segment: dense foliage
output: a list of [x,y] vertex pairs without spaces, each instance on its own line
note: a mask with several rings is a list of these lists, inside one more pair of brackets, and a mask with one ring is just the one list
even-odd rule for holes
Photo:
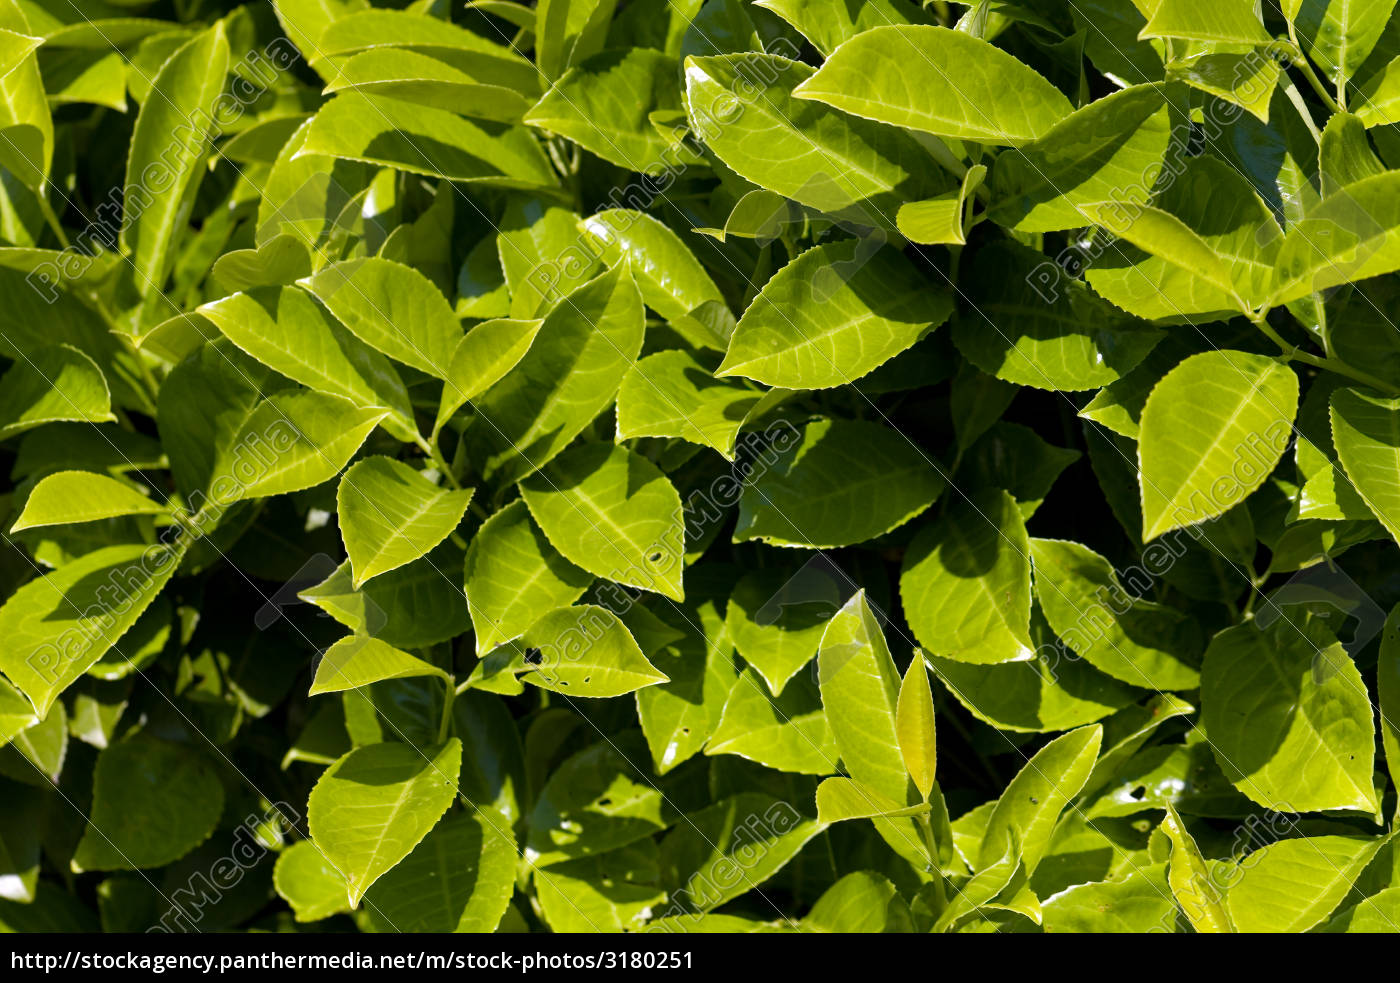
[[0,0],[0,465],[10,482],[0,500],[0,928],[19,930],[710,931],[1397,931],[1400,855],[1392,845],[1400,764],[1400,580],[1400,23],[1393,0],[980,0],[975,5],[901,0],[420,0],[402,8],[356,0]]

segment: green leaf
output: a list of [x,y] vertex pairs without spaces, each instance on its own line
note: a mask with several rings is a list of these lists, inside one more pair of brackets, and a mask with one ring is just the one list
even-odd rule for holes
[[659,886],[658,849],[652,841],[643,841],[600,856],[583,858],[556,865],[535,874],[534,887],[546,923],[554,932],[595,933],[640,930],[645,920],[667,900],[666,891]]
[[[286,388],[274,374],[221,338],[199,347],[171,371],[161,386],[157,415],[161,444],[166,450],[175,484],[191,505],[200,506],[208,499],[220,457],[233,458],[252,450],[252,434],[244,430],[266,395]],[[224,480],[223,491],[227,496],[236,493],[236,485]],[[258,462],[266,461],[270,453],[260,445]]]
[[1164,724],[1172,720],[1195,712],[1196,707],[1170,694],[1158,694],[1146,703],[1127,707],[1108,721],[1105,727],[1104,749],[1097,761],[1083,794],[1087,801],[1118,774],[1120,768],[1140,750],[1149,737]]
[[7,744],[18,735],[38,722],[39,718],[28,700],[4,678],[0,676],[0,746]]
[[1047,643],[1037,647],[1034,660],[993,665],[977,665],[925,655],[928,662],[945,686],[974,716],[999,729],[1015,732],[1048,732],[1071,729],[1099,720],[1135,701],[1142,693],[1091,666],[1086,660],[1070,657],[1060,644]]
[[1143,408],[1150,393],[1160,379],[1186,356],[1195,352],[1190,346],[1170,336],[1156,347],[1150,355],[1132,372],[1099,391],[1079,413],[1080,417],[1094,422],[1129,440],[1136,441],[1140,435],[1140,421]]
[[722,243],[727,242],[730,237],[757,240],[760,244],[769,242],[780,237],[785,226],[801,217],[801,207],[797,203],[766,189],[755,189],[743,195],[730,210],[722,228],[699,228],[695,231],[711,237]]
[[1144,543],[1165,533],[1223,514],[1256,490],[1275,467],[1290,439],[1299,396],[1298,377],[1287,366],[1267,357],[1236,351],[1213,351],[1189,357],[1160,380],[1143,408],[1139,449]]
[[301,840],[285,849],[278,857],[274,866],[273,879],[275,890],[293,909],[295,921],[299,923],[314,922],[349,911],[345,878],[331,865],[311,840]]
[[570,696],[600,698],[618,696],[667,681],[667,677],[648,661],[628,629],[614,613],[595,605],[579,605],[557,609],[539,618],[525,633],[521,642],[524,652],[517,668],[524,680],[545,689]]
[[497,258],[510,295],[509,312],[515,318],[542,317],[565,297],[599,273],[601,267],[586,239],[579,234],[577,212],[540,198],[516,196],[509,201],[501,220],[496,245]]
[[98,758],[94,773],[93,801],[88,826],[72,858],[74,871],[141,869],[161,867],[183,857],[211,836],[224,808],[224,788],[214,768],[202,754],[188,747],[145,734],[111,745]]
[[685,548],[685,529],[679,495],[664,474],[648,460],[624,448],[605,444],[585,444],[572,449],[544,470],[522,483],[521,491],[533,517],[555,548],[573,563],[604,579],[660,593],[675,600],[683,599],[682,577]]
[[1049,624],[1066,646],[1100,670],[1131,685],[1162,691],[1194,688],[1199,683],[1200,630],[1192,619],[1171,608],[1130,595],[1123,587],[1111,564],[1099,554],[1079,544],[1065,541],[1030,539],[1030,549],[1034,565],[1037,596]]
[[1161,339],[1163,333],[1111,307],[1078,282],[1052,274],[1056,281],[1049,296],[1039,285],[1051,263],[1040,254],[1014,243],[996,243],[979,251],[963,288],[971,304],[953,320],[953,339],[965,357],[985,373],[1016,384],[1043,389],[1074,391],[1093,389],[1113,382],[1136,367]]
[[689,58],[685,61],[686,104],[692,130],[721,161],[748,181],[860,227],[894,230],[894,214],[901,203],[923,199],[947,190],[948,182],[929,162],[927,154],[910,135],[803,100],[795,88],[814,77],[812,68],[784,57],[751,53]]
[[345,90],[332,99],[312,118],[301,152],[385,166],[410,173],[493,187],[551,191],[558,182],[533,135],[525,128],[486,121],[474,122],[446,110]]
[[731,689],[718,724],[705,749],[706,755],[733,754],[783,772],[806,774],[828,774],[836,769],[837,750],[816,685],[807,676],[792,680],[777,697],[773,696],[753,667],[748,667],[738,677]]
[[456,411],[485,392],[517,365],[529,350],[543,322],[539,320],[520,320],[501,318],[481,322],[469,330],[457,344],[450,361],[434,426],[434,438],[439,433]]
[[942,516],[919,531],[906,550],[899,583],[905,615],[915,636],[930,653],[960,662],[990,664],[1021,661],[1034,657],[1030,638],[1031,590],[1030,546],[1021,516],[1013,499],[1005,491],[986,492],[954,502]]
[[669,676],[669,681],[637,691],[637,716],[649,746],[657,775],[665,775],[700,751],[714,733],[736,680],[733,644],[721,614],[713,600],[674,609],[666,624],[684,620],[684,636],[648,656],[658,670]]
[[1345,98],[1345,83],[1357,73],[1380,41],[1395,8],[1395,0],[1378,0],[1366,3],[1344,2],[1323,2],[1319,0],[1284,0],[1281,6],[1284,14],[1293,24],[1307,54]]
[[124,515],[161,515],[168,511],[167,506],[151,499],[127,483],[103,475],[82,471],[62,471],[45,477],[32,490],[19,517],[10,528],[12,533],[31,528],[71,523],[87,522]]
[[816,800],[819,823],[828,824],[856,819],[873,818],[893,818],[927,812],[927,805],[903,806],[869,786],[848,778],[826,778],[817,789]]
[[334,644],[321,655],[309,693],[313,695],[361,688],[382,680],[431,675],[447,678],[446,673],[432,664],[393,647],[376,638],[359,636],[347,636]]
[[455,531],[461,521],[472,498],[472,489],[442,489],[409,465],[380,455],[358,460],[342,477],[336,495],[338,521],[352,571],[352,586],[358,588],[369,579],[405,565],[425,555]]
[[1042,913],[1044,932],[1049,933],[1129,933],[1138,934],[1174,931],[1176,909],[1165,883],[1163,865],[1157,864],[1147,868],[1136,870],[1120,880],[1077,885],[1046,900]]
[[1329,196],[1351,184],[1384,173],[1385,167],[1376,157],[1362,123],[1356,115],[1344,111],[1333,115],[1324,130],[1319,148],[1319,167],[1323,196]]
[[[1145,748],[1118,765],[1112,778],[1085,812],[1087,818],[1135,816],[1149,810],[1163,809],[1168,802],[1186,814],[1240,818],[1253,814],[1257,807],[1233,788],[1218,766],[1208,743],[1199,739],[1189,744]],[[1198,731],[1191,736],[1200,738],[1202,733]]]
[[1358,95],[1360,104],[1356,109],[1357,115],[1367,128],[1400,122],[1400,55],[1396,57],[1360,84]]
[[43,41],[42,37],[33,37],[7,29],[0,29],[0,77],[6,76],[15,70],[26,60],[27,56],[39,48]]
[[900,682],[882,629],[863,592],[857,593],[829,622],[822,637],[818,665],[822,702],[846,771],[854,779],[879,791],[883,796],[898,802],[907,802],[911,791],[896,731],[896,709]]
[[703,347],[724,349],[735,326],[723,295],[709,274],[680,237],[669,227],[645,212],[619,208],[602,210],[579,221],[578,226],[601,251],[603,261],[611,268],[627,261],[641,293],[645,304],[687,337]]
[[328,481],[341,471],[379,423],[389,414],[385,409],[358,409],[342,398],[309,391],[297,391],[272,394],[255,405],[229,445],[220,448],[214,463],[209,495],[214,502],[224,504],[299,491]]
[[305,57],[313,57],[318,50],[316,44],[332,22],[356,10],[362,10],[368,7],[367,0],[274,0],[273,7],[278,21],[289,38]]
[[421,648],[454,638],[471,628],[468,605],[459,586],[444,573],[462,563],[462,552],[449,540],[428,556],[376,578],[357,591],[352,585],[349,561],[344,562],[321,583],[299,593],[299,597],[321,608],[353,632],[371,635],[399,648]]
[[11,437],[49,422],[76,421],[98,423],[116,420],[111,410],[111,398],[107,381],[97,364],[80,350],[68,345],[55,345],[37,350],[33,355],[17,361],[0,378],[0,439]]
[[843,586],[823,570],[809,565],[798,571],[775,569],[750,571],[737,581],[728,601],[726,623],[735,645],[745,661],[763,678],[771,692],[780,696],[787,682],[816,655],[827,622],[843,603]]
[[[1037,921],[1041,916],[1038,903],[1026,890],[1028,875],[1026,867],[1019,857],[1019,845],[1013,837],[1013,842],[1004,855],[994,863],[975,873],[960,889],[935,920],[931,932],[941,933],[952,930],[956,925],[969,923],[968,916],[977,913],[1013,909],[1020,909],[1025,916]],[[970,924],[978,924],[974,919]]]
[[11,594],[0,611],[0,636],[7,640],[0,654],[0,670],[22,691],[43,718],[59,695],[111,649],[161,591],[178,566],[183,552],[160,547],[130,545],[103,547],[65,564],[53,573],[36,578]]
[[1400,886],[1385,889],[1349,908],[1345,909],[1319,930],[1329,933],[1379,934],[1394,933],[1400,921]]
[[1085,207],[1086,216],[1125,243],[1108,246],[1086,275],[1094,289],[1116,305],[1146,318],[1180,321],[1196,316],[1253,311],[1264,304],[1276,287],[1276,267],[1284,237],[1273,214],[1236,167],[1205,155],[1180,162],[1180,175],[1147,206],[1126,207],[1119,204]]
[[304,242],[292,234],[283,233],[274,236],[256,248],[234,250],[224,254],[214,264],[210,271],[211,282],[222,292],[227,293],[288,284],[310,274],[312,261]]
[[311,791],[307,809],[311,837],[333,868],[344,874],[350,906],[356,908],[370,886],[408,857],[452,805],[461,766],[462,744],[454,737],[439,747],[423,749],[398,743],[372,744],[349,752],[324,772]]
[[799,434],[787,429],[766,452],[766,467],[754,468],[744,485],[734,541],[758,540],[776,545],[834,548],[863,541],[896,528],[928,508],[942,491],[946,481],[922,451],[904,436],[877,424],[860,421],[820,419],[806,425]]
[[455,349],[463,336],[461,325],[447,301],[427,277],[412,268],[383,259],[373,258],[334,264],[301,283],[356,337],[389,357],[434,376],[444,379]]
[[691,353],[670,349],[643,358],[630,369],[619,387],[617,409],[617,432],[620,439],[651,436],[677,438],[716,449],[724,458],[733,460],[738,437],[745,424],[776,403],[784,394],[769,395],[739,382],[717,379]]
[[1260,21],[1254,0],[1223,0],[1206,8],[1186,0],[1159,0],[1140,36],[1146,38],[1182,38],[1195,40],[1267,45],[1272,40]]
[[1386,840],[1339,836],[1306,836],[1272,843],[1248,855],[1240,864],[1241,878],[1231,887],[1226,899],[1230,914],[1240,932],[1305,932],[1321,923],[1332,913]]
[[651,123],[653,113],[682,109],[678,61],[671,55],[642,48],[602,51],[571,67],[529,111],[524,120],[529,125],[566,137],[598,156],[631,171],[661,175],[674,165],[670,144]]
[[969,479],[980,485],[1003,486],[1015,500],[1021,516],[1028,522],[1034,515],[1062,473],[1080,457],[1080,451],[1054,446],[1045,441],[1032,428],[999,420],[969,450],[966,469]]
[[100,929],[91,909],[55,885],[40,881],[34,902],[22,904],[0,898],[0,928],[9,933],[34,932],[56,933],[63,932],[96,932]]
[[326,90],[327,94],[350,90],[371,96],[389,98],[421,106],[447,110],[457,114],[507,124],[520,122],[532,105],[526,95],[493,81],[489,76],[478,78],[442,59],[423,52],[402,48],[363,50],[338,64]]
[[570,756],[550,774],[528,818],[529,830],[525,844],[534,864],[542,868],[562,861],[603,854],[666,829],[675,818],[674,810],[661,790],[632,762],[641,743],[634,730],[615,740],[600,741]]
[[1066,117],[1032,143],[1002,153],[993,174],[992,189],[995,201],[988,213],[995,221],[1023,232],[1043,232],[1070,229],[1084,225],[1089,215],[1082,208],[1110,202],[1122,210],[1147,202],[1154,190],[1151,176],[1161,169],[1175,139],[1173,123],[1161,86],[1154,85],[1135,86],[1095,101]]
[[[1383,629],[1377,667],[1377,706],[1379,711],[1383,749],[1387,769],[1393,783],[1400,787],[1400,612],[1400,607],[1392,609]],[[5,733],[0,723],[0,738]]]
[[1019,855],[1027,870],[1033,871],[1046,850],[1055,824],[1061,812],[1085,784],[1100,749],[1104,729],[1098,724],[1072,731],[1056,738],[1032,756],[1007,786],[989,815],[975,866],[980,870],[996,862],[1014,843],[1019,842]]
[[968,169],[958,190],[923,201],[907,203],[901,206],[896,217],[898,229],[905,238],[915,243],[960,245],[965,243],[970,218],[968,203],[984,183],[987,173],[986,165],[977,164]]
[[495,931],[508,907],[514,888],[517,855],[514,837],[509,822],[496,809],[477,807],[464,814],[451,816],[440,822],[404,860],[373,884],[365,896],[367,917],[377,931],[400,933],[423,932],[485,933]]
[[424,52],[443,59],[464,71],[494,78],[504,85],[523,91],[538,91],[537,73],[527,60],[507,47],[441,18],[407,10],[357,9],[332,17],[307,54],[308,60],[324,75],[347,56],[386,45]]
[[1301,220],[1290,226],[1278,254],[1276,288],[1272,301],[1275,307],[1341,284],[1362,280],[1400,270],[1400,172],[1389,171],[1351,184],[1323,200]]
[[1106,75],[1118,77],[1131,84],[1161,80],[1164,74],[1162,55],[1150,42],[1138,40],[1139,32],[1146,23],[1146,12],[1152,9],[1145,3],[1142,8],[1133,3],[1124,4],[1111,0],[1079,0],[1069,9],[1076,29],[1085,31],[1085,53],[1093,65]]
[[374,174],[368,165],[327,156],[302,154],[313,122],[308,119],[299,126],[278,153],[265,181],[258,209],[258,224],[255,240],[259,246],[265,245],[280,235],[291,235],[302,242],[315,258],[320,258],[317,249],[341,224],[343,214],[354,198],[367,187]]
[[[804,931],[851,933],[875,933],[898,931],[899,917],[896,913],[904,903],[895,885],[881,875],[862,871],[845,875],[819,897],[801,924]],[[905,907],[904,918],[909,918]]]
[[853,382],[908,348],[947,319],[953,308],[951,296],[931,287],[909,262],[892,250],[872,251],[862,240],[846,240],[835,244],[818,246],[797,257],[769,280],[739,321],[717,375],[740,375],[771,386],[793,389],[825,389]]
[[1333,393],[1330,412],[1333,438],[1339,460],[1348,478],[1369,509],[1393,537],[1400,537],[1400,477],[1395,470],[1400,457],[1400,399],[1389,400],[1349,388],[1340,388]]
[[953,379],[950,388],[949,403],[954,419],[954,426],[958,455],[964,454],[984,434],[998,422],[1018,392],[1016,386],[980,371],[970,364],[965,364]]
[[24,184],[39,193],[45,193],[45,185],[49,182],[55,141],[55,129],[45,97],[44,82],[35,49],[42,43],[42,39],[29,36],[29,29],[19,8],[14,7],[15,17],[10,18],[10,26],[22,30],[0,29],[0,128],[0,163]]
[[615,0],[543,0],[537,7],[533,26],[536,34],[536,61],[545,78],[556,79],[569,65],[589,57],[602,45],[616,6]]
[[667,885],[681,910],[707,911],[759,887],[789,863],[826,825],[801,815],[790,803],[759,793],[747,792],[725,798],[689,815],[662,841],[661,854]]
[[319,392],[343,398],[362,408],[382,408],[392,412],[385,422],[399,438],[411,439],[416,432],[408,393],[398,373],[388,359],[330,317],[321,306],[303,292],[291,287],[260,289],[227,297],[199,309],[233,344],[277,373]]
[[936,731],[932,695],[923,658],[916,657],[911,662],[901,684],[896,710],[896,730],[899,746],[906,770],[924,800],[928,800],[935,781],[936,753]]
[[223,91],[230,53],[223,25],[216,25],[183,45],[163,64],[151,84],[153,96],[145,101],[136,122],[126,169],[122,240],[131,252],[136,289],[143,297],[158,293],[163,288],[175,259],[173,248],[204,169],[206,144],[218,123],[218,99]]
[[543,467],[613,401],[619,385],[641,350],[645,323],[641,296],[627,269],[621,267],[607,272],[577,288],[547,314],[536,341],[518,365],[476,403],[477,416],[467,437],[480,442],[479,469],[486,480],[515,481]]
[[1037,139],[1073,110],[1069,101],[1036,71],[993,45],[962,32],[936,26],[880,26],[859,35],[832,52],[820,71],[795,94],[804,99],[816,99],[857,116],[946,137],[1015,146]]
[[1198,934],[1234,932],[1223,894],[1213,881],[1210,868],[1176,810],[1168,802],[1162,827],[1171,841],[1171,852],[1168,867],[1168,882],[1176,902]]
[[593,576],[565,559],[551,544],[531,518],[525,503],[518,500],[491,516],[476,532],[466,556],[465,592],[476,637],[476,651],[479,656],[523,634],[542,613],[574,603],[592,583]]
[[69,721],[65,705],[61,701],[39,720],[15,736],[6,749],[0,749],[0,765],[9,777],[41,789],[56,786],[62,776],[69,749]]
[[[1359,672],[1339,642],[1317,623],[1293,624],[1287,610],[1266,629],[1247,623],[1217,634],[1206,651],[1201,680],[1202,722],[1223,772],[1242,793],[1261,805],[1284,813],[1349,808],[1374,813],[1379,809],[1372,783],[1375,739],[1372,706]],[[1247,702],[1241,703],[1240,693],[1248,693]]]
[[922,23],[926,18],[917,6],[904,0],[876,0],[852,6],[841,0],[758,0],[754,5],[772,11],[799,31],[827,58],[843,42],[871,29],[887,25]]

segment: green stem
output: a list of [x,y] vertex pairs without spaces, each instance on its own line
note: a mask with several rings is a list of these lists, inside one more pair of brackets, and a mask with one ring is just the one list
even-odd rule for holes
[[1271,326],[1267,322],[1267,310],[1250,315],[1250,321],[1279,348],[1282,356],[1287,361],[1297,361],[1322,370],[1345,376],[1388,395],[1396,395],[1396,389],[1391,383],[1351,366],[1335,358],[1317,356],[1289,343]]
[[446,688],[444,699],[444,706],[438,734],[437,743],[441,744],[445,743],[449,735],[452,722],[452,713],[455,700],[458,691],[455,686],[455,681],[451,673],[445,675]]
[[1296,347],[1287,343],[1267,321],[1268,310],[1262,310],[1249,315],[1253,324],[1275,344],[1279,347],[1280,351],[1291,358]]
[[415,433],[414,437],[416,445],[427,454],[434,465],[442,474],[450,486],[456,490],[462,487],[452,472],[451,468],[442,456],[440,451],[434,442],[427,441],[420,435]]
[[1321,143],[1321,134],[1301,93],[1288,74],[1284,71],[1279,78],[1279,84],[1294,107],[1317,143]]
[[932,882],[935,886],[935,898],[938,918],[942,916],[947,907],[946,878],[939,860],[939,854],[930,816],[926,813],[918,817],[917,822],[924,840],[924,846],[930,860],[929,870],[932,875]]
[[88,291],[82,298],[88,307],[99,316],[110,333],[119,339],[135,363],[141,379],[147,390],[146,396],[153,416],[159,392],[159,385],[144,355],[136,345],[131,333],[118,323],[105,304],[94,292]]
[[925,812],[917,817],[917,821],[924,843],[924,847],[929,859],[929,869],[931,873],[938,874],[941,868],[937,844],[935,839],[929,814]]
[[46,223],[54,233],[63,249],[71,249],[71,243],[50,203],[46,194],[41,192],[36,197],[41,211]]
[[[1290,54],[1293,65],[1300,67],[1304,76],[1312,87],[1332,113],[1341,111],[1338,101],[1334,98],[1313,68],[1303,51],[1298,39],[1294,25],[1290,20],[1288,24],[1288,31],[1292,49]],[[1344,89],[1342,95],[1344,100]]]

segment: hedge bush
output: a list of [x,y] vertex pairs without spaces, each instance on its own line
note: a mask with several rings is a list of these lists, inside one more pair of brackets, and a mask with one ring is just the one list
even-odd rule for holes
[[1391,844],[1400,771],[1400,331],[1400,26],[1394,4],[1157,0],[868,0],[420,0],[401,7],[354,0],[0,0],[0,465],[6,475],[0,595],[0,928],[19,930],[1088,932],[1395,931],[1400,924],[1400,858]]

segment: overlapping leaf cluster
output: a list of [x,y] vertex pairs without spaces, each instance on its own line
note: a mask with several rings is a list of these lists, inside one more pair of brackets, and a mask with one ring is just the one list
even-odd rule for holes
[[239,6],[130,0],[0,0],[0,452],[7,475],[0,617],[0,927],[19,930],[712,931],[1397,931],[1400,860],[1393,843],[1400,750],[1400,589],[1394,574],[1400,530],[1400,22],[1393,2],[1066,0],[914,4],[901,0],[415,0],[264,0]]

